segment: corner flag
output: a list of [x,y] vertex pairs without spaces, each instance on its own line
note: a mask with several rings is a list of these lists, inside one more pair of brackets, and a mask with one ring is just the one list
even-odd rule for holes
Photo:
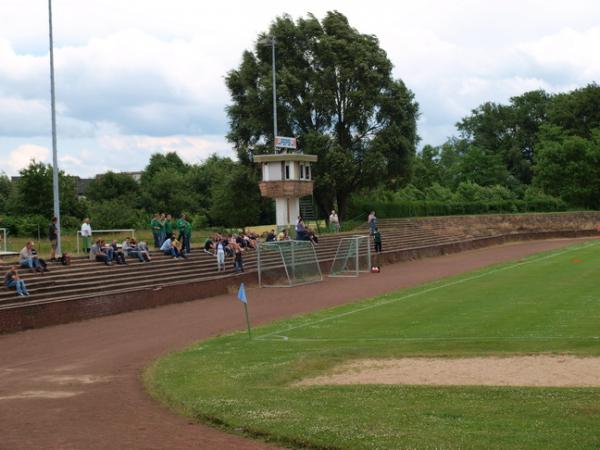
[[240,285],[239,291],[238,292],[237,297],[244,305],[244,309],[245,317],[247,325],[249,338],[252,339],[251,327],[248,314],[248,303],[245,291],[244,283],[242,282]]
[[247,297],[246,297],[244,284],[243,281],[240,285],[239,291],[238,292],[237,297],[242,303],[247,304]]

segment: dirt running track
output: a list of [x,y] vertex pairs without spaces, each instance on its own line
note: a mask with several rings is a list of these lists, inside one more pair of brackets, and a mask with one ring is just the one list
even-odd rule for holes
[[[158,356],[182,347],[194,341],[244,327],[242,308],[232,295],[213,298],[14,334],[0,337],[0,449],[255,449],[274,448],[265,443],[227,434],[207,426],[191,423],[150,399],[144,390],[140,378],[143,368]],[[571,239],[518,243],[386,266],[380,274],[366,274],[356,279],[327,279],[324,283],[288,289],[249,289],[251,320],[256,324],[379,294],[498,262],[517,259],[535,252],[562,247],[577,241]]]

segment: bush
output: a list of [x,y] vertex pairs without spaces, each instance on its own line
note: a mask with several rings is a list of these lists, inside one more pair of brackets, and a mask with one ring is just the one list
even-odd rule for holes
[[108,200],[101,202],[92,203],[90,206],[90,218],[93,228],[98,229],[125,229],[134,227],[145,223],[148,228],[150,220],[144,210],[133,208],[129,203],[122,199],[116,199],[114,200]]
[[551,197],[547,199],[533,199],[529,201],[516,199],[510,200],[484,201],[454,201],[448,202],[427,200],[423,201],[383,202],[375,202],[365,199],[354,200],[350,201],[349,217],[366,217],[371,210],[375,210],[378,218],[392,218],[411,217],[457,215],[532,212],[546,212],[565,211],[568,207],[562,200]]

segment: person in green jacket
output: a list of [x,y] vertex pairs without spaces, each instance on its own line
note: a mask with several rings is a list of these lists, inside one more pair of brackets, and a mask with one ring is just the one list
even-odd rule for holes
[[165,220],[164,226],[165,236],[166,239],[173,239],[173,225],[172,218],[171,214],[167,214]]
[[188,216],[186,214],[185,218],[186,220],[186,224],[184,232],[185,232],[185,248],[186,254],[191,252],[191,242],[192,226],[191,221],[190,221]]
[[189,239],[191,236],[191,224],[188,222],[186,214],[182,214],[181,218],[177,222],[176,224],[178,232],[178,239],[182,244],[182,253],[181,251],[182,256],[186,257],[186,254],[189,253]]
[[161,226],[159,239],[159,243],[162,248],[162,245],[166,239],[166,233],[165,228],[166,218],[165,213],[161,213],[159,218],[160,226]]
[[155,248],[159,249],[161,245],[160,240],[160,232],[162,227],[160,221],[160,215],[157,213],[155,213],[150,223],[150,224],[152,231],[154,242],[154,244]]

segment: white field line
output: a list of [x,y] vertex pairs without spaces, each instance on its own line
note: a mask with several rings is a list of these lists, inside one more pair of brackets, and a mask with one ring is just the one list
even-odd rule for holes
[[290,331],[308,327],[328,321],[333,320],[361,312],[383,306],[399,301],[404,300],[442,289],[471,281],[493,274],[525,265],[546,260],[577,250],[582,250],[599,244],[595,242],[579,246],[570,247],[565,250],[540,257],[494,269],[469,277],[457,280],[428,288],[421,291],[415,292],[388,300],[379,302],[349,311],[295,326],[256,337],[256,340],[263,340],[268,337],[281,336],[285,338],[281,333],[286,333]]
[[497,341],[536,341],[559,340],[600,340],[600,336],[492,336],[478,337],[474,336],[454,337],[393,337],[371,338],[352,337],[344,338],[296,338],[283,335],[271,335],[271,337],[259,339],[265,341],[279,341],[302,342],[397,342],[418,342],[457,341],[461,342],[478,341],[488,341],[492,342]]

